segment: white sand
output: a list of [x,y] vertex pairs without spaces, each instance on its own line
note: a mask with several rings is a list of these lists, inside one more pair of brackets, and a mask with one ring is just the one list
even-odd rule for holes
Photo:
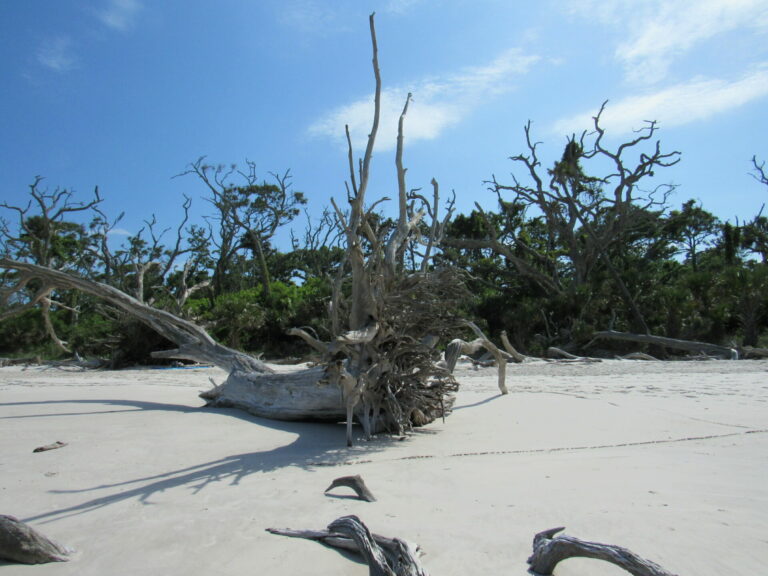
[[[533,533],[562,524],[573,537],[622,545],[680,575],[764,574],[768,563],[768,361],[678,363],[611,361],[598,364],[541,364],[509,366],[509,396],[498,396],[495,369],[460,368],[457,410],[444,423],[435,423],[404,440],[381,438],[346,449],[343,426],[271,422],[231,410],[204,410],[196,393],[209,387],[208,378],[224,379],[217,369],[78,372],[36,368],[0,368],[0,513],[17,516],[51,538],[78,550],[70,562],[32,567],[0,564],[3,576],[42,574],[93,576],[136,574],[237,575],[366,575],[368,567],[320,544],[267,534],[267,526],[317,530],[343,514],[357,513],[373,531],[418,542],[427,553],[422,561],[434,576],[477,574],[525,575]],[[379,500],[373,503],[322,494],[333,478],[360,473]],[[593,560],[570,560],[558,566],[557,575],[625,574],[620,569]],[[59,440],[69,443],[65,448],[34,454],[33,448]]]

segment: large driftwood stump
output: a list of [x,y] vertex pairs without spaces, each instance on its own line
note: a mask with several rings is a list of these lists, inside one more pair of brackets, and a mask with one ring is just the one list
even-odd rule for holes
[[70,551],[66,548],[57,544],[14,517],[6,515],[0,515],[0,559],[23,564],[36,564],[67,561]]
[[419,547],[397,538],[389,538],[371,533],[365,524],[356,516],[351,515],[339,518],[331,523],[326,530],[298,530],[269,528],[267,531],[274,534],[318,541],[330,546],[361,554],[368,564],[370,576],[428,576],[428,572],[422,567],[417,556]]
[[574,557],[583,557],[601,560],[614,564],[622,568],[634,576],[676,576],[660,566],[648,560],[642,558],[629,550],[618,546],[585,541],[566,535],[554,536],[565,529],[562,526],[541,532],[535,535],[533,543],[533,553],[529,558],[530,572],[537,575],[546,576],[551,575],[557,564],[564,560]]

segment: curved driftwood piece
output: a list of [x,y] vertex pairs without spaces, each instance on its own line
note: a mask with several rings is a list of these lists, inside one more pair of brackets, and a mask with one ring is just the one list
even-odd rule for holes
[[544,576],[551,575],[557,564],[564,560],[574,557],[583,557],[606,561],[622,568],[634,576],[677,576],[653,562],[642,558],[628,549],[617,546],[584,541],[567,535],[554,536],[566,528],[559,527],[537,533],[533,541],[533,553],[528,560],[531,573]]
[[[178,346],[177,349],[155,352],[152,357],[186,359],[215,365],[230,372],[240,370],[263,374],[272,373],[272,369],[258,359],[218,343],[201,327],[166,311],[154,308],[111,286],[50,268],[0,257],[0,268],[13,269],[21,274],[17,284],[24,285],[32,279],[40,280],[45,290],[56,288],[77,290],[93,295],[126,312],[141,321]],[[9,306],[8,300],[15,290],[7,290],[2,295],[0,305],[8,306],[8,310],[0,313],[0,320],[17,313],[20,307]],[[29,302],[36,303],[36,297]]]
[[593,339],[607,339],[633,342],[651,344],[663,347],[683,350],[695,353],[712,354],[720,356],[729,359],[738,359],[738,352],[734,349],[726,347],[702,342],[676,339],[648,334],[642,334],[628,333],[611,330],[606,330],[593,333]]
[[58,545],[29,526],[12,516],[0,515],[0,559],[23,564],[36,564],[68,561],[69,550],[65,547]]
[[398,538],[389,538],[371,533],[367,526],[356,516],[352,515],[339,518],[331,523],[326,530],[300,530],[268,528],[267,531],[273,534],[318,541],[329,546],[357,553],[363,556],[369,567],[369,576],[428,576],[428,573],[418,560],[419,547]]
[[483,348],[487,350],[493,357],[497,364],[498,372],[498,386],[502,394],[508,394],[508,390],[505,383],[506,375],[506,367],[507,361],[503,352],[491,342],[477,325],[470,321],[464,321],[463,324],[471,329],[476,334],[477,338],[471,342],[467,342],[460,339],[455,339],[447,345],[445,353],[445,359],[449,372],[453,373],[454,369],[460,355],[465,354],[471,354]]
[[340,486],[352,488],[360,499],[369,502],[377,501],[375,497],[366,485],[363,479],[360,475],[355,475],[353,476],[347,476],[334,479],[330,486],[324,491],[326,493],[335,488]]
[[515,362],[520,363],[525,362],[528,358],[528,357],[518,352],[512,345],[508,338],[506,330],[503,330],[500,334],[500,338],[504,349],[512,358]]

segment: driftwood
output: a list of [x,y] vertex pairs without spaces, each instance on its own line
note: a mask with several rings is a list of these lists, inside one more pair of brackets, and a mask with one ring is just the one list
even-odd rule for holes
[[621,360],[635,360],[654,361],[658,361],[658,359],[648,354],[640,352],[634,352],[621,356],[616,357]]
[[757,348],[749,346],[745,346],[741,349],[743,358],[756,359],[763,359],[768,358],[768,348]]
[[70,550],[52,541],[24,523],[12,516],[0,515],[0,558],[7,561],[25,564],[36,564],[67,561]]
[[319,541],[329,546],[357,553],[363,556],[369,567],[369,576],[428,576],[428,572],[422,567],[418,559],[419,547],[397,538],[389,538],[371,533],[365,524],[357,517],[352,515],[339,518],[330,524],[326,530],[300,530],[268,528],[267,531],[273,534]]
[[353,476],[347,476],[334,479],[330,486],[324,491],[326,493],[335,488],[340,486],[352,488],[360,499],[364,501],[371,502],[377,501],[375,497],[366,485],[363,479],[360,475],[355,475]]
[[47,445],[36,447],[33,451],[33,453],[37,453],[52,450],[61,448],[67,446],[67,442],[57,441]]
[[552,574],[557,564],[564,560],[574,557],[583,557],[601,560],[614,564],[622,568],[634,576],[676,576],[658,565],[637,555],[628,549],[612,545],[589,542],[565,535],[554,536],[565,529],[558,527],[535,534],[533,542],[533,553],[528,560],[531,573],[544,576]]
[[[236,407],[263,417],[285,420],[347,420],[347,444],[351,443],[353,419],[360,420],[367,437],[380,429],[402,434],[413,426],[422,426],[449,413],[459,383],[442,367],[438,366],[439,355],[434,346],[435,340],[449,340],[460,323],[456,312],[468,296],[460,270],[432,265],[431,254],[450,218],[454,203],[449,201],[444,219],[438,220],[439,195],[437,181],[432,181],[434,194],[432,201],[407,185],[403,154],[403,127],[411,96],[407,97],[399,120],[396,151],[398,211],[392,226],[379,224],[376,206],[387,198],[371,201],[366,197],[381,108],[381,82],[373,13],[369,19],[375,82],[374,115],[363,158],[355,165],[350,134],[347,128],[350,176],[347,198],[350,208],[344,211],[332,200],[338,226],[346,239],[345,256],[337,272],[330,305],[331,342],[322,342],[300,329],[290,331],[321,353],[326,369],[308,369],[292,374],[277,374],[259,359],[217,343],[203,328],[168,312],[156,309],[108,285],[29,263],[0,258],[0,268],[16,271],[5,276],[6,283],[0,289],[0,320],[46,302],[53,289],[78,290],[94,295],[145,323],[177,346],[173,349],[152,353],[155,358],[188,359],[222,368],[230,377],[202,395],[210,405]],[[418,270],[409,270],[407,254],[419,254],[423,261]],[[491,350],[500,360],[500,387],[503,391],[504,358],[495,347]]]
[[594,362],[601,362],[602,360],[598,358],[584,357],[574,355],[556,347],[549,347],[546,352],[549,358],[556,359],[561,362],[583,362],[587,363]]
[[[38,295],[54,288],[79,290],[97,297],[120,309],[141,321],[178,346],[177,349],[152,353],[155,358],[168,358],[187,359],[216,365],[228,371],[245,371],[259,373],[269,373],[273,372],[268,366],[256,358],[217,343],[205,330],[193,323],[165,311],[154,308],[111,286],[56,270],[25,262],[16,261],[6,258],[0,258],[0,268],[12,269],[18,271],[19,277],[16,288],[4,290],[0,297],[0,305],[8,306],[7,310],[0,312],[0,320],[13,315],[21,309],[27,309],[39,299]],[[28,284],[33,278],[42,282],[42,287],[30,301],[20,307],[9,306],[9,298],[22,287]]]
[[460,355],[474,353],[481,349],[486,349],[493,357],[496,362],[498,370],[498,385],[499,389],[502,394],[508,394],[508,390],[506,386],[506,367],[507,361],[505,355],[487,337],[477,325],[470,321],[465,321],[464,325],[470,328],[475,334],[477,338],[471,342],[467,342],[460,339],[455,339],[448,344],[445,353],[445,359],[449,372],[453,373],[456,364]]
[[507,332],[504,330],[500,333],[500,338],[505,351],[509,354],[514,361],[518,363],[522,363],[530,358],[520,353],[513,347],[508,338]]
[[[267,531],[273,534],[318,541],[329,546],[361,554],[369,566],[369,575],[374,576],[428,576],[427,570],[420,564],[417,554],[420,548],[397,538],[389,538],[373,534],[357,516],[344,516],[332,522],[326,530],[300,530],[268,528]],[[605,561],[620,567],[634,576],[677,576],[655,563],[645,559],[625,548],[613,545],[590,542],[566,535],[556,535],[565,528],[559,527],[537,533],[533,541],[533,554],[528,558],[529,572],[535,576],[550,576],[559,563],[570,558],[581,557]]]
[[712,354],[731,359],[738,359],[738,354],[735,349],[707,343],[686,340],[682,340],[647,334],[640,334],[628,333],[611,330],[599,331],[594,333],[594,339],[608,339],[650,344],[668,348],[683,350],[695,353]]

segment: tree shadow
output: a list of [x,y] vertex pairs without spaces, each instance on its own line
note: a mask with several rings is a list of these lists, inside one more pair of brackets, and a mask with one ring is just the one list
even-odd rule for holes
[[493,396],[484,399],[474,403],[468,404],[464,404],[460,406],[454,406],[452,411],[464,410],[462,409],[477,407],[491,402],[503,396],[504,395],[500,393]]
[[[261,427],[289,433],[294,437],[288,444],[268,450],[230,455],[222,458],[149,476],[79,489],[65,490],[51,490],[53,494],[83,494],[106,491],[105,495],[92,498],[79,504],[24,518],[25,522],[37,521],[43,523],[81,514],[134,498],[144,504],[150,504],[152,496],[174,488],[188,486],[194,495],[215,483],[227,481],[234,486],[253,473],[276,471],[290,466],[313,470],[320,467],[331,467],[367,461],[367,457],[386,448],[390,444],[399,440],[395,437],[380,435],[369,441],[364,440],[361,430],[356,426],[355,447],[345,447],[344,427],[340,424],[275,421],[255,416],[236,409],[226,408],[199,408],[165,403],[108,399],[88,399],[6,403],[0,403],[0,407],[26,405],[75,404],[100,404],[125,408],[107,412],[156,410],[189,413],[208,412],[230,418],[235,417]],[[104,413],[84,411],[50,414],[44,416],[81,415]],[[24,416],[10,416],[1,418],[42,417],[43,413]]]

